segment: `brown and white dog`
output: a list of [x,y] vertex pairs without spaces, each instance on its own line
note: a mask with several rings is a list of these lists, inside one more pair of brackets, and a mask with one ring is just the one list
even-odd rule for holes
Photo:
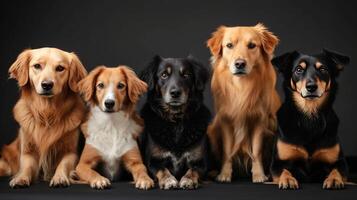
[[[125,66],[121,66],[114,68],[100,66],[95,69],[84,79],[79,84],[80,90],[85,100],[89,103],[90,111],[86,121],[82,126],[82,130],[86,138],[86,143],[78,165],[76,168],[76,173],[81,180],[89,184],[92,188],[101,189],[108,188],[111,184],[109,179],[113,180],[119,175],[121,163],[132,174],[136,188],[143,189],[148,189],[154,186],[153,180],[148,176],[146,167],[143,164],[136,138],[141,132],[143,128],[143,121],[136,113],[135,108],[140,95],[147,91],[147,84],[139,79],[131,69]],[[96,170],[100,164],[103,164],[103,172],[106,177],[99,174]]]
[[230,182],[232,175],[232,165],[235,160],[243,160],[246,167],[250,160],[253,167],[251,169],[253,182],[265,182],[267,178],[264,173],[262,161],[262,146],[264,135],[275,130],[276,124],[276,113],[280,105],[280,100],[275,88],[276,80],[276,74],[270,61],[274,50],[278,42],[278,38],[272,33],[262,24],[257,24],[256,26],[246,27],[231,27],[221,26],[213,33],[211,38],[207,41],[207,45],[210,49],[212,56],[213,73],[211,87],[215,104],[216,115],[212,123],[209,128],[208,132],[213,151],[216,157],[221,162],[221,170],[216,179],[221,182]]
[[85,106],[77,92],[77,84],[81,79],[85,77],[87,72],[78,58],[74,53],[67,52],[54,48],[42,48],[23,51],[9,69],[10,78],[16,79],[21,91],[21,95],[13,110],[15,120],[19,123],[20,127],[16,140],[9,145],[4,147],[2,151],[2,157],[0,160],[0,176],[9,176],[14,175],[10,182],[10,187],[23,187],[28,186],[41,174],[44,180],[50,180],[50,186],[68,186],[70,183],[69,175],[70,171],[74,169],[77,158],[77,147],[79,132],[79,127],[85,115]]

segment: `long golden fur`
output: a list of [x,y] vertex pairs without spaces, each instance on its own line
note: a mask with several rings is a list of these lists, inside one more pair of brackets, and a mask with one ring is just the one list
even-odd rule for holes
[[[275,88],[276,80],[276,73],[270,61],[274,50],[278,42],[278,38],[272,33],[262,24],[257,24],[256,26],[248,27],[229,27],[221,26],[213,33],[211,38],[207,41],[207,45],[210,49],[212,56],[213,73],[211,85],[216,113],[215,117],[209,128],[208,133],[214,154],[218,161],[222,161],[220,174],[217,176],[217,180],[223,182],[230,182],[232,174],[232,162],[237,159],[237,155],[241,155],[240,158],[247,168],[248,161],[252,161],[252,178],[253,182],[262,182],[268,180],[264,173],[262,162],[262,149],[263,137],[268,133],[272,133],[276,127],[276,113],[280,105],[280,100]],[[237,59],[246,60],[246,74],[237,76],[232,73],[232,68]]]
[[[74,53],[67,52],[54,48],[41,48],[39,49],[31,49],[23,51],[9,69],[10,78],[16,79],[20,88],[21,95],[13,110],[15,120],[19,123],[20,127],[16,140],[9,145],[4,147],[2,151],[2,157],[0,160],[0,175],[13,176],[10,182],[10,187],[21,187],[28,186],[40,175],[46,180],[50,181],[50,186],[68,186],[70,183],[69,175],[70,171],[74,169],[77,158],[77,144],[79,133],[79,127],[85,114],[85,108],[84,104],[77,93],[77,84],[81,79],[85,77],[87,72],[78,58]],[[50,94],[44,94],[41,88],[41,84],[45,81],[53,81],[53,87]]]

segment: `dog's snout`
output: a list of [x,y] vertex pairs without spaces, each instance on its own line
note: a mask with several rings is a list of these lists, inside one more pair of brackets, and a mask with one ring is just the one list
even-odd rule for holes
[[177,88],[173,88],[170,90],[170,94],[172,98],[176,98],[180,97],[182,92],[180,92],[182,91]]
[[107,99],[107,101],[106,99],[104,103],[106,108],[108,109],[112,109],[114,107],[115,103],[115,101],[110,99]]
[[48,91],[52,89],[54,84],[53,81],[45,81],[41,82],[41,87],[46,91]]
[[236,68],[239,69],[244,69],[246,65],[246,61],[243,59],[239,59],[234,62],[236,63],[234,63]]
[[315,92],[316,91],[318,87],[316,83],[314,82],[308,82],[306,85],[306,90],[311,93]]

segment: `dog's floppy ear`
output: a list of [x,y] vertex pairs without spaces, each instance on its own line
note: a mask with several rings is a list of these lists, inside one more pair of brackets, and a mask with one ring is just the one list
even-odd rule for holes
[[195,79],[195,86],[199,91],[203,91],[207,82],[208,81],[210,72],[209,71],[203,64],[198,61],[191,55],[190,54],[187,58],[190,64],[193,68]]
[[154,89],[155,85],[155,76],[157,72],[158,67],[160,64],[162,60],[162,57],[158,55],[155,55],[152,59],[151,61],[145,69],[141,72],[139,77],[144,81],[147,83],[148,87],[149,91],[150,90]]
[[127,88],[128,96],[131,102],[135,104],[139,99],[140,95],[141,95],[147,91],[147,84],[143,81],[139,79],[135,72],[131,69],[127,67],[123,66],[121,68],[126,78],[127,84]]
[[334,62],[336,66],[338,71],[339,71],[343,70],[344,66],[348,65],[350,61],[350,58],[348,56],[341,54],[337,52],[332,51],[325,49],[323,49],[323,53],[330,59]]
[[212,33],[212,34],[211,38],[207,41],[207,46],[210,50],[212,55],[216,58],[217,58],[222,55],[222,43],[225,30],[226,27],[224,26],[219,26],[216,31]]
[[102,71],[105,67],[103,66],[98,66],[88,74],[85,78],[80,81],[79,82],[77,85],[78,90],[83,97],[83,99],[87,102],[89,102],[93,100],[93,96],[95,91],[97,77]]
[[260,33],[262,44],[262,46],[264,50],[268,55],[272,55],[275,49],[275,48],[279,41],[278,37],[276,36],[271,32],[268,29],[264,24],[260,23],[259,23],[253,27]]
[[68,84],[70,88],[73,92],[78,92],[78,88],[77,86],[78,82],[82,80],[87,74],[87,72],[83,65],[76,54],[74,53],[69,53],[70,57],[71,61],[70,60],[69,75]]
[[20,53],[16,60],[11,66],[8,71],[10,78],[16,79],[18,81],[18,85],[21,87],[25,86],[28,82],[29,78],[29,62],[31,55],[31,51],[30,49],[26,49],[28,50],[24,50],[21,54]]
[[298,56],[300,53],[296,51],[291,52],[285,53],[279,56],[272,59],[271,63],[282,73],[284,73],[290,70],[292,66],[294,61]]

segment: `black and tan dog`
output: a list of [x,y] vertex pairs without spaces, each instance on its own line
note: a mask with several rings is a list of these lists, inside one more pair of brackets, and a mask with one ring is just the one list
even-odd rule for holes
[[295,189],[299,188],[298,180],[303,181],[323,182],[323,189],[338,189],[343,188],[347,180],[347,166],[338,137],[338,130],[339,120],[332,107],[337,90],[337,85],[336,78],[345,65],[349,64],[349,57],[333,52],[324,49],[321,53],[314,55],[307,55],[296,52],[287,53],[273,59],[272,62],[284,76],[284,87],[286,99],[282,106],[278,112],[278,117],[280,129],[276,143],[273,160],[271,166],[271,171],[274,182],[278,184],[280,189]]
[[147,101],[141,112],[142,117],[145,122],[143,145],[144,158],[148,169],[152,175],[156,178],[161,189],[169,189],[178,187],[184,189],[193,189],[198,187],[199,179],[204,175],[207,168],[208,143],[206,132],[210,117],[210,113],[207,107],[203,103],[203,92],[205,84],[209,77],[208,69],[196,61],[192,57],[184,58],[162,58],[157,55],[141,75],[141,78],[146,81],[149,87]]

